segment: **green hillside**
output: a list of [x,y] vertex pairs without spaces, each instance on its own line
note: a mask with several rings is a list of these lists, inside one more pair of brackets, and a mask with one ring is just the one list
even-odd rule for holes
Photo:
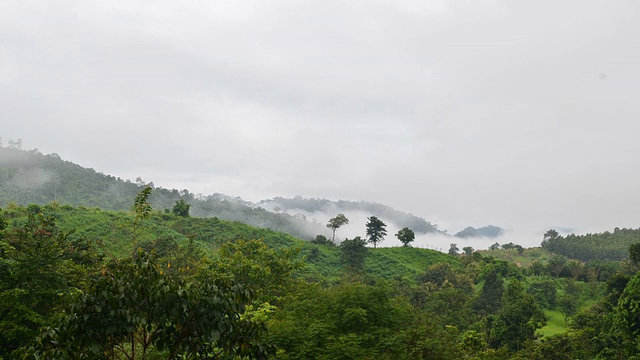
[[541,248],[524,249],[511,243],[491,247],[495,250],[475,251],[469,248],[461,255],[452,256],[436,251],[412,247],[370,248],[361,238],[346,239],[340,247],[321,237],[307,242],[300,229],[306,227],[306,220],[249,206],[240,200],[218,195],[199,200],[187,191],[157,189],[116,179],[38,152],[2,148],[0,159],[0,329],[0,359],[45,358],[147,359],[254,358],[277,360],[308,359],[486,359],[611,358],[613,353],[632,359],[638,346],[636,325],[640,298],[639,256],[622,261],[596,261],[598,250],[613,249],[621,258],[637,235],[635,230],[617,229],[612,233],[562,237],[549,231]]
[[[98,172],[61,159],[57,154],[43,154],[35,150],[25,150],[0,146],[0,207],[7,207],[10,203],[25,206],[31,204],[44,205],[54,202],[65,205],[90,207],[96,207],[106,210],[121,210],[128,211],[133,197],[146,186],[154,187],[153,183],[146,183],[139,179],[135,183]],[[324,225],[307,221],[303,218],[282,213],[274,213],[235,198],[220,194],[198,197],[187,190],[167,189],[156,187],[149,201],[156,210],[171,209],[177,200],[182,199],[191,205],[191,215],[199,217],[216,217],[227,220],[238,221],[258,227],[269,228],[290,234],[297,237],[310,240],[318,234],[329,235],[329,231]]]
[[[230,221],[213,218],[179,217],[172,214],[156,211],[145,224],[138,239],[140,243],[160,243],[184,246],[192,241],[211,257],[225,243],[234,241],[260,239],[274,249],[291,248],[299,248],[302,254],[307,260],[307,266],[301,274],[316,278],[336,279],[342,271],[339,247],[314,244],[274,230],[255,227],[235,221]],[[131,225],[135,219],[130,211],[109,211],[93,208],[51,205],[39,206],[13,207],[5,212],[10,227],[18,227],[25,221],[29,211],[39,211],[56,219],[56,225],[66,232],[70,232],[69,239],[73,241],[90,241],[101,244],[100,249],[106,256],[123,257],[131,254]],[[365,273],[371,276],[390,279],[400,275],[414,278],[429,266],[440,262],[459,263],[458,259],[434,250],[411,248],[386,248],[370,249],[365,266]]]

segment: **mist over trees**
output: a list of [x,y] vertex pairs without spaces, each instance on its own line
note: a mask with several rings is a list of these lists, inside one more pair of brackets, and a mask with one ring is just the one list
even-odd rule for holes
[[[0,206],[6,206],[12,202],[18,205],[39,204],[47,204],[52,201],[73,206],[98,207],[108,210],[128,210],[130,199],[146,186],[150,186],[155,189],[149,200],[154,208],[174,210],[197,217],[216,217],[221,219],[238,221],[260,227],[282,231],[307,240],[312,240],[319,234],[330,236],[335,242],[335,229],[326,226],[295,211],[302,210],[309,212],[320,211],[330,214],[346,214],[350,211],[360,211],[380,217],[401,227],[407,227],[418,233],[434,233],[445,234],[438,230],[436,225],[416,216],[397,210],[385,205],[367,202],[333,201],[321,199],[304,199],[298,196],[292,199],[278,198],[254,204],[240,198],[217,193],[210,195],[193,194],[189,190],[165,189],[145,181],[139,177],[133,182],[99,172],[62,159],[56,154],[43,154],[36,150],[24,150],[13,142],[11,147],[0,147]],[[276,208],[280,211],[268,211]]]
[[326,199],[306,198],[298,196],[292,198],[277,197],[269,200],[262,200],[259,205],[278,207],[284,211],[291,211],[302,210],[308,213],[318,212],[327,214],[342,213],[347,214],[351,211],[358,211],[370,214],[379,218],[383,218],[387,221],[396,224],[401,227],[406,226],[419,233],[444,233],[438,230],[436,225],[422,218],[390,207],[382,204],[363,201],[358,202],[341,200],[335,201]]
[[327,225],[326,226],[332,230],[332,236],[331,241],[334,242],[335,240],[335,234],[337,229],[344,225],[348,224],[349,222],[348,218],[343,214],[339,214],[335,217],[330,219]]
[[498,237],[503,234],[503,229],[499,227],[490,225],[479,228],[475,228],[470,226],[455,234],[455,237],[465,238],[482,237],[486,237],[490,238],[494,237]]
[[[145,185],[135,196],[127,211],[112,211],[57,203],[20,205],[10,204],[0,215],[0,358],[125,358],[132,359],[263,358],[275,360],[298,358],[323,359],[473,359],[632,358],[637,355],[639,285],[640,241],[627,246],[627,259],[618,262],[582,261],[549,250],[549,246],[563,249],[565,238],[552,230],[543,235],[543,248],[525,249],[513,243],[495,244],[490,252],[451,244],[450,255],[431,250],[407,247],[376,248],[386,233],[386,224],[374,215],[365,226],[367,238],[346,239],[339,247],[322,234],[310,243],[273,230],[253,227],[236,221],[188,216],[191,204],[202,202],[184,190],[165,209],[152,207],[157,190]],[[408,244],[413,232],[406,226],[395,235]],[[595,255],[601,245],[597,240],[582,246]],[[500,255],[517,257],[517,261],[499,260]],[[607,238],[610,234],[591,234],[591,238]],[[550,334],[547,322],[560,331]],[[616,235],[635,232],[617,229]],[[235,201],[218,195],[217,201]]]

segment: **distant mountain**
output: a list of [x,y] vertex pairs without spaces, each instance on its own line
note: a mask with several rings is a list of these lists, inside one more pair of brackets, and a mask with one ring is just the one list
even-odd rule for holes
[[480,228],[468,227],[454,235],[456,237],[464,238],[479,237],[493,238],[498,237],[503,234],[503,229],[496,226],[491,225],[485,226]]
[[385,205],[368,202],[336,201],[321,199],[305,199],[298,197],[290,199],[276,198],[255,204],[239,198],[217,193],[207,196],[196,196],[187,190],[167,189],[155,187],[153,183],[145,183],[139,178],[134,182],[101,173],[96,171],[62,159],[56,154],[43,154],[36,150],[23,150],[16,146],[8,147],[0,147],[0,207],[6,207],[10,204],[25,205],[33,204],[44,205],[54,202],[75,206],[96,207],[106,210],[129,210],[137,193],[146,186],[154,187],[150,202],[154,209],[162,211],[172,208],[177,200],[182,199],[191,204],[190,215],[197,217],[216,217],[223,220],[237,221],[251,225],[283,232],[304,239],[313,239],[318,233],[329,237],[330,231],[325,225],[314,220],[309,221],[302,211],[311,212],[320,211],[332,216],[342,212],[361,211],[402,227],[406,226],[419,233],[440,232],[435,225],[414,215],[399,211]]
[[445,233],[438,230],[437,225],[417,216],[395,209],[383,204],[363,201],[358,202],[341,200],[335,201],[325,199],[309,198],[305,198],[298,196],[293,198],[286,198],[278,197],[268,200],[261,201],[259,205],[268,209],[292,213],[299,211],[310,213],[322,213],[330,216],[334,216],[340,213],[348,214],[350,212],[363,212],[370,216],[375,216],[381,218],[386,222],[390,222],[400,227],[408,227],[415,232],[422,233]]
[[33,204],[44,205],[53,202],[75,206],[96,207],[106,210],[129,210],[137,193],[147,185],[155,188],[149,201],[155,210],[171,209],[177,200],[183,199],[192,206],[190,210],[191,215],[198,217],[218,217],[219,219],[237,221],[251,225],[283,232],[304,239],[312,239],[318,234],[328,235],[329,231],[324,225],[306,221],[298,216],[271,212],[245,201],[238,197],[232,197],[218,193],[204,197],[197,197],[187,190],[167,189],[155,187],[153,183],[145,183],[139,178],[135,183],[98,172],[71,162],[62,160],[57,154],[43,154],[35,150],[24,150],[14,147],[0,147],[0,207],[6,207],[10,204],[25,205]]

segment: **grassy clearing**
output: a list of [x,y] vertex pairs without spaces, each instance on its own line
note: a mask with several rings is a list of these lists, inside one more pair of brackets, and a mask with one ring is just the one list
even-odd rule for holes
[[567,331],[568,329],[561,312],[557,310],[548,310],[548,309],[544,311],[548,319],[547,321],[547,325],[542,328],[538,330],[538,334],[547,337],[563,333]]
[[522,254],[518,254],[518,250],[514,249],[481,250],[480,253],[484,256],[491,256],[499,260],[503,260],[511,262],[525,268],[529,267],[531,263],[536,260],[541,261],[544,265],[552,256],[547,250],[537,247],[535,248],[526,248]]

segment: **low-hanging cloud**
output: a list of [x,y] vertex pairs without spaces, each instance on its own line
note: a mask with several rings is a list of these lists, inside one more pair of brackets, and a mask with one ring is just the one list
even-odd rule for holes
[[640,150],[637,94],[640,90],[639,22],[633,17],[640,9],[636,1],[594,2],[435,1],[422,4],[411,1],[365,4],[337,2],[299,3],[289,1],[228,3],[219,1],[183,3],[156,1],[152,7],[129,1],[50,3],[27,0],[0,4],[0,102],[3,137],[24,139],[26,146],[60,154],[65,159],[119,177],[152,179],[157,185],[205,194],[219,192],[255,201],[281,196],[325,197],[380,202],[433,220],[451,232],[472,225],[496,224],[506,228],[536,231],[552,225],[601,231],[617,227],[637,227],[640,173],[633,165]]

